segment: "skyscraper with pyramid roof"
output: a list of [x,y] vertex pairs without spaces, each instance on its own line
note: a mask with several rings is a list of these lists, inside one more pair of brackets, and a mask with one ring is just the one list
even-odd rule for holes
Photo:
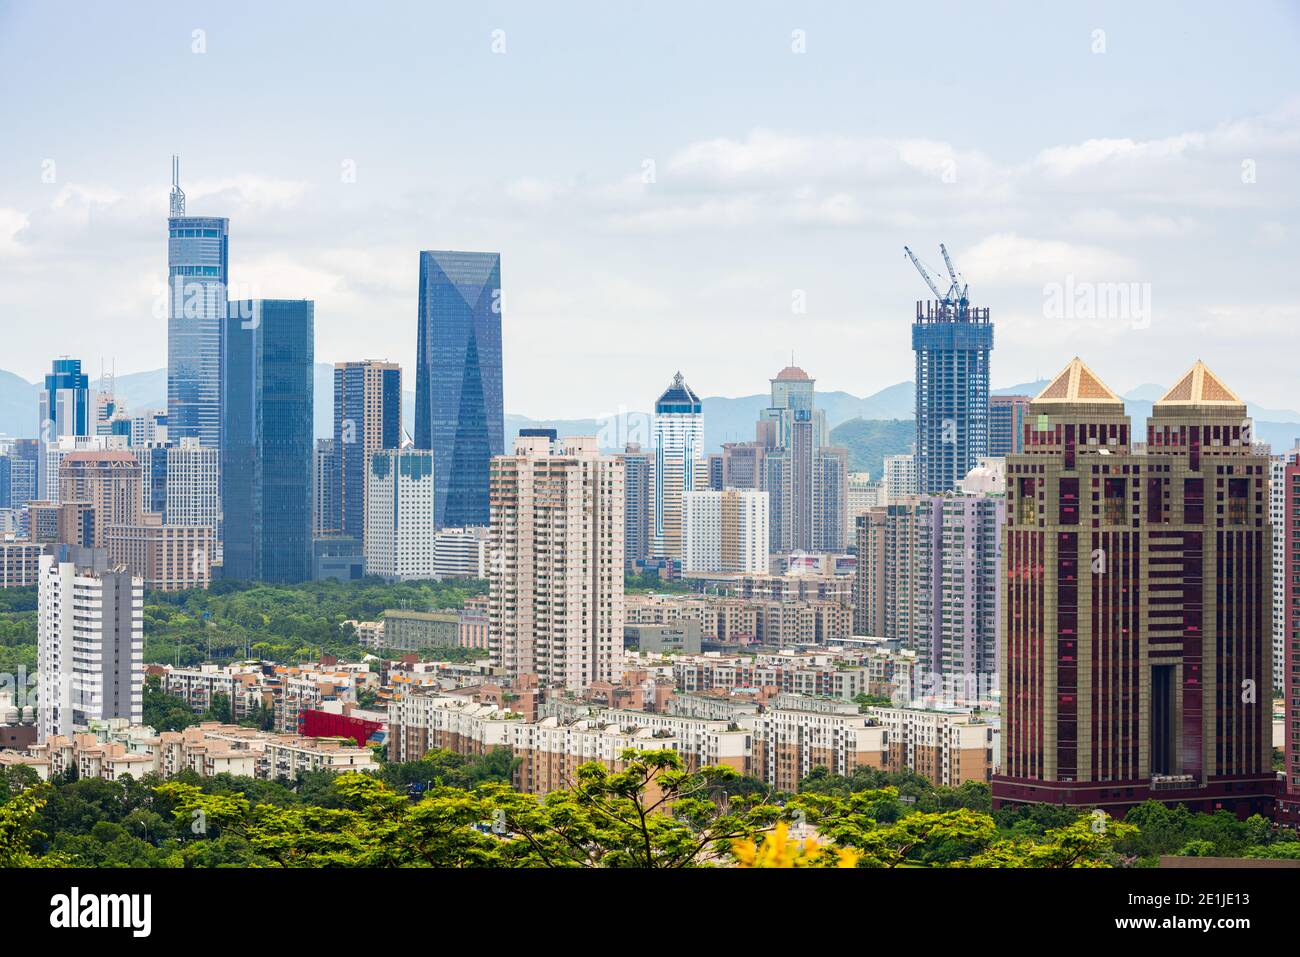
[[1253,451],[1246,405],[1199,360],[1154,406],[1142,444],[1132,432],[1123,401],[1077,357],[1030,403],[1022,453],[1007,458],[1007,524],[1004,534],[1003,621],[1000,638],[1004,761],[993,783],[994,806],[1035,801],[1122,812],[1148,798],[1207,811],[1226,809],[1240,816],[1271,810],[1277,785],[1271,762],[1271,556],[1267,510],[1268,458]]
[[500,256],[496,253],[444,251],[421,251],[420,260],[419,322],[417,352],[415,446],[434,450],[435,520],[438,527],[485,526],[489,524],[488,476],[491,456],[504,454]]

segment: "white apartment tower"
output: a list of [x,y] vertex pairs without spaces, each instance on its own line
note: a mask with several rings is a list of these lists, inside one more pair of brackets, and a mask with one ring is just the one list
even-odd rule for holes
[[769,570],[769,497],[767,491],[727,489],[722,491],[695,491],[684,494],[685,555],[683,569],[684,573],[741,573],[766,575]]
[[916,463],[914,454],[886,456],[883,461],[885,496],[885,505],[892,505],[900,502],[907,497],[918,493]]
[[368,461],[364,545],[366,573],[394,580],[424,580],[434,578],[435,505],[434,458],[432,450],[407,449],[373,451]]
[[678,371],[669,387],[656,401],[653,426],[655,454],[651,485],[650,543],[651,557],[662,560],[683,561],[682,497],[685,493],[708,488],[702,403]]
[[492,664],[503,669],[506,680],[535,673],[543,684],[579,691],[598,681],[618,681],[623,671],[624,587],[624,464],[618,457],[600,455],[595,438],[563,438],[537,434],[518,436],[513,454],[494,457],[490,467],[489,646]]
[[119,567],[110,568],[103,550],[68,548],[60,555],[43,555],[40,559],[38,602],[39,739],[44,742],[50,735],[67,735],[86,730],[92,720],[124,718],[134,725],[143,723],[143,581]]
[[219,473],[220,449],[211,447],[203,447],[198,436],[187,436],[166,449],[166,476],[165,521],[168,525],[211,528],[217,553],[212,560],[220,564],[220,518],[221,514]]

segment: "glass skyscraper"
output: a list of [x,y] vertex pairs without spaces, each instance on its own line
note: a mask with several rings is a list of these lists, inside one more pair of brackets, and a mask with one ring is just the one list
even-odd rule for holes
[[81,370],[81,361],[77,359],[61,358],[53,361],[51,373],[46,376],[39,400],[38,439],[40,446],[37,462],[37,497],[43,497],[47,481],[46,471],[47,447],[57,444],[59,438],[65,436],[86,436],[90,434],[89,379]]
[[221,448],[224,574],[227,579],[296,582],[312,577],[313,422],[314,304],[308,300],[246,300],[231,303],[224,336]]
[[953,489],[989,450],[989,365],[994,336],[988,309],[933,301],[917,303],[916,320],[911,330],[916,362],[916,458],[917,492],[938,495]]
[[417,356],[415,445],[433,451],[436,489],[435,520],[438,527],[488,526],[489,522],[488,469],[492,456],[504,454],[502,378],[500,255],[495,253],[421,251],[420,258],[419,322]]
[[205,447],[218,447],[222,422],[220,406],[222,335],[227,314],[228,276],[228,218],[186,217],[184,195],[175,179],[178,171],[174,168],[168,250],[169,293],[168,302],[168,418],[169,440],[176,441],[186,437],[198,437]]

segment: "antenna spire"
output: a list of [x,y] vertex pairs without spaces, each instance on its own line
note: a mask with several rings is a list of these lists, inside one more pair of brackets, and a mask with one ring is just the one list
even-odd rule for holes
[[170,196],[170,216],[174,218],[185,216],[185,195],[179,184],[179,156],[173,153],[172,160],[172,188]]

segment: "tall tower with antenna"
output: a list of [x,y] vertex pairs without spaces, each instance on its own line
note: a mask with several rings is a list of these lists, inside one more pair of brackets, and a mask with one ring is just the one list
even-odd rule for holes
[[186,197],[179,183],[179,158],[173,155],[168,227],[168,432],[170,439],[198,438],[203,447],[219,448],[221,431],[221,376],[223,341],[228,295],[228,218],[186,216]]

